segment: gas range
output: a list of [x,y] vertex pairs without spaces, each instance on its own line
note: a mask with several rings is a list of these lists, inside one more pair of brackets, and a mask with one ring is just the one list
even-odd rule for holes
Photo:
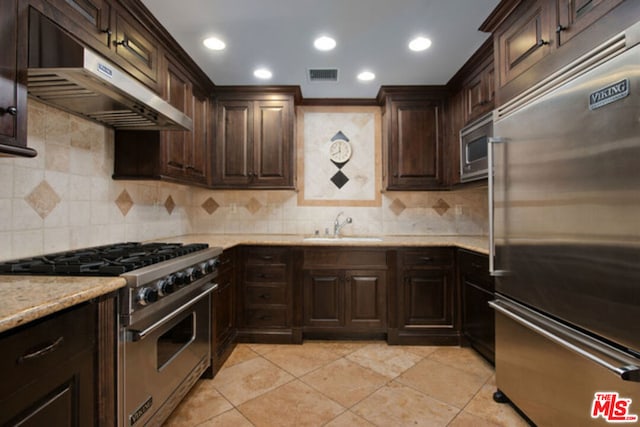
[[126,286],[119,291],[118,360],[117,389],[118,393],[118,419],[121,426],[161,425],[197,380],[210,365],[211,355],[211,321],[212,293],[216,288],[218,257],[222,252],[221,248],[211,248],[206,244],[150,243],[127,242],[39,256],[0,263],[0,274],[91,276],[118,276],[126,279]]
[[211,248],[206,244],[200,243],[184,245],[179,243],[154,243],[124,242],[7,261],[0,263],[0,274],[92,276],[120,276],[126,280],[127,284],[120,294],[120,316],[122,324],[127,325],[170,304],[180,295],[187,293],[186,288],[205,275],[210,276],[216,272],[221,248]]

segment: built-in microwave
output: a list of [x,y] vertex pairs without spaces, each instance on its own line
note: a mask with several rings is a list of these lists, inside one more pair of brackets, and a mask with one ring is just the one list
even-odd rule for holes
[[488,139],[493,136],[493,121],[492,112],[465,127],[460,132],[460,182],[467,182],[487,178],[488,164]]

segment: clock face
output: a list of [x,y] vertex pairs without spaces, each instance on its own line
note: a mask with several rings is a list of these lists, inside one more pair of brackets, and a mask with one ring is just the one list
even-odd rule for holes
[[337,163],[341,163],[345,162],[351,158],[352,152],[352,148],[348,141],[338,139],[334,141],[331,145],[329,149],[330,159]]

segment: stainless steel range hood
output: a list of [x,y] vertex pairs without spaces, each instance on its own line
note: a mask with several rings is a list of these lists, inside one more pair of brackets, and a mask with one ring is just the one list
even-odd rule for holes
[[192,120],[121,69],[94,52],[79,44],[55,24],[35,10],[31,10],[29,28],[28,94],[46,103],[118,129],[137,130],[192,130]]

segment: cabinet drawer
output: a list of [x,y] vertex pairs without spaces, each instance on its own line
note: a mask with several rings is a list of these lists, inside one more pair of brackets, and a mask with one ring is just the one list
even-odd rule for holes
[[245,314],[246,326],[258,328],[273,327],[287,327],[287,312],[283,309],[246,309]]
[[479,254],[462,250],[459,250],[458,255],[458,266],[461,278],[461,281],[469,281],[491,293],[494,291],[494,286],[493,281],[489,273],[489,261],[487,255]]
[[323,268],[356,268],[383,269],[387,269],[386,258],[386,250],[346,248],[316,248],[304,250],[304,269]]
[[267,282],[271,283],[276,282],[286,282],[287,270],[286,266],[282,265],[275,266],[262,266],[258,267],[248,266],[245,270],[245,281],[250,282]]
[[32,325],[4,334],[0,339],[0,364],[8,375],[0,383],[0,397],[6,396],[20,384],[25,384],[40,377],[47,375],[50,370],[54,370],[85,350],[90,349],[94,346],[96,341],[95,330],[95,305],[87,304],[80,307],[52,317],[38,321]]
[[221,275],[230,271],[233,270],[234,265],[233,264],[233,258],[232,254],[229,250],[225,250],[220,254],[219,259],[220,263],[218,267],[219,274]]
[[245,290],[246,300],[245,300],[248,306],[257,305],[287,305],[287,291],[285,287],[255,286],[248,286]]
[[246,264],[261,265],[286,264],[289,260],[287,248],[261,247],[252,247],[246,249],[245,256],[245,260]]
[[421,268],[439,267],[452,265],[453,261],[453,254],[451,249],[447,248],[433,248],[429,249],[406,250],[401,253],[401,262],[404,267]]

